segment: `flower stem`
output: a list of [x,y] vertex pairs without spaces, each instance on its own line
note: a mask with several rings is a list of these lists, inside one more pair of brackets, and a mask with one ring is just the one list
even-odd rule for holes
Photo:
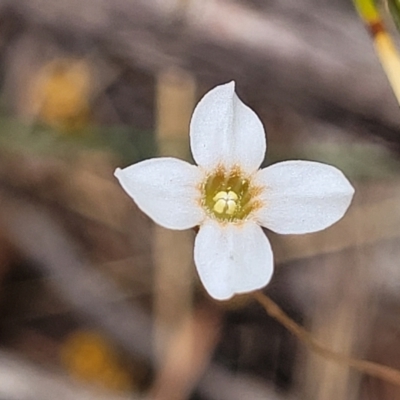
[[348,357],[345,355],[337,353],[325,347],[315,340],[311,334],[287,315],[275,302],[261,292],[258,291],[253,294],[255,298],[263,307],[266,311],[268,315],[280,322],[284,327],[294,335],[305,345],[313,351],[326,359],[333,361],[343,366],[350,367],[358,371],[366,374],[386,381],[396,385],[400,386],[400,370],[388,367],[374,362]]

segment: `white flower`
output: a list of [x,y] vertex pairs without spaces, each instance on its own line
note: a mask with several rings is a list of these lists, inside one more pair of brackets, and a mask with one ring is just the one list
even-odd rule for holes
[[194,111],[190,126],[190,138],[192,154],[198,166],[173,158],[156,158],[137,163],[124,169],[117,169],[115,175],[124,189],[133,199],[142,211],[163,227],[180,230],[200,226],[195,242],[194,259],[201,280],[210,295],[218,300],[228,299],[235,294],[249,292],[263,287],[270,281],[273,270],[273,256],[269,241],[263,232],[261,226],[282,234],[301,234],[325,229],[340,219],[349,207],[355,190],[342,173],[334,167],[316,162],[302,161],[291,161],[281,162],[259,170],[266,151],[266,142],[264,128],[257,115],[238,98],[234,91],[234,81],[215,88],[205,95]]

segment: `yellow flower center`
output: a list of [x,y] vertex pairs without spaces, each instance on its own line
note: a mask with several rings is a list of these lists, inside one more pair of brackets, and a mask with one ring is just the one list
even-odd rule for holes
[[213,201],[215,202],[213,207],[213,211],[219,214],[225,213],[232,216],[237,208],[237,203],[238,197],[236,193],[232,191],[227,192],[221,191],[214,196]]
[[234,222],[246,219],[253,210],[259,206],[259,202],[256,198],[259,192],[259,188],[252,186],[249,178],[245,177],[238,168],[228,171],[220,167],[212,174],[208,176],[202,186],[202,205],[210,216],[216,219],[223,221]]

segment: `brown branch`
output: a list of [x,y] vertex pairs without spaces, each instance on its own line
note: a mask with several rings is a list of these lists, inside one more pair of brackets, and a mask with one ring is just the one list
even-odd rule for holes
[[278,321],[304,344],[317,354],[327,359],[335,362],[345,367],[350,367],[362,373],[378,378],[396,385],[400,386],[400,370],[388,367],[374,362],[348,357],[345,355],[340,354],[327,348],[316,341],[311,334],[293,320],[274,302],[267,296],[260,292],[255,292],[254,295],[255,299],[263,306],[267,313],[270,316]]

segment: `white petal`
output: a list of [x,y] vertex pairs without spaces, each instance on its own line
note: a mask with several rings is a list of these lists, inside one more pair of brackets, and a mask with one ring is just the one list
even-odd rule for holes
[[273,270],[273,256],[269,241],[259,226],[254,223],[250,222],[239,225],[230,224],[222,225],[214,221],[207,221],[200,229],[195,241],[194,256],[196,266],[201,280],[208,293],[214,298],[220,300],[225,300],[239,293],[251,292],[264,286],[270,281]]
[[170,229],[187,229],[200,224],[204,217],[204,213],[199,202],[200,193],[197,187],[202,179],[200,169],[186,162],[172,158],[155,158],[132,165],[124,169],[116,169],[115,175],[124,189],[133,199],[140,209],[160,225]]
[[239,99],[234,90],[235,86],[234,81],[213,89],[204,96],[198,104],[194,111],[190,125],[190,137],[192,154],[197,164],[208,170],[215,168],[219,164],[223,164],[227,169],[239,164],[243,170],[249,174],[255,172],[259,167],[264,159],[266,148],[265,132],[262,123],[256,114]]
[[336,222],[342,217],[350,205],[354,192],[354,188],[340,170],[332,166],[316,162],[302,161],[287,161],[272,165],[258,172],[255,178],[255,184],[265,186],[261,199],[266,205],[257,212],[256,218],[260,224],[278,233],[285,234],[299,234],[317,231],[324,229]]

